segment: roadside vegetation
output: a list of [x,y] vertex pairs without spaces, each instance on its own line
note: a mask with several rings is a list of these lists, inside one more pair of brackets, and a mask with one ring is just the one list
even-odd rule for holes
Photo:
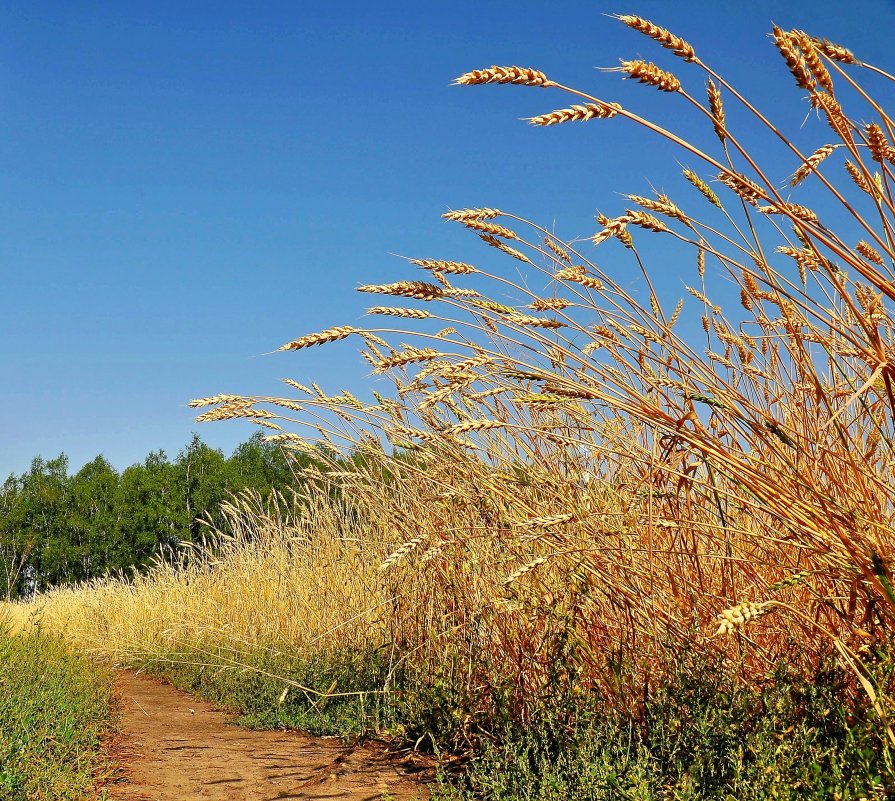
[[[588,241],[568,241],[536,223],[490,207],[446,213],[485,243],[482,266],[430,256],[409,261],[427,274],[359,289],[387,300],[367,310],[382,325],[341,325],[288,342],[280,350],[294,351],[352,338],[375,374],[390,377],[393,390],[364,399],[287,379],[283,396],[220,395],[195,401],[202,422],[246,417],[267,429],[267,440],[301,459],[299,495],[266,500],[250,493],[223,505],[215,547],[126,581],[100,581],[43,596],[28,608],[89,653],[166,672],[181,683],[240,705],[258,724],[289,722],[342,734],[385,732],[417,747],[463,756],[466,770],[445,774],[444,794],[482,799],[895,799],[893,705],[895,378],[892,303],[895,298],[895,123],[872,97],[891,90],[892,76],[829,41],[774,27],[772,42],[781,58],[779,104],[807,101],[812,113],[803,129],[783,133],[771,108],[758,110],[679,37],[638,17],[621,17],[668,65],[624,60],[616,72],[658,95],[654,122],[530,68],[494,67],[463,74],[460,85],[517,84],[559,94],[558,108],[530,119],[538,127],[577,123],[643,126],[686,167],[666,193],[635,187]],[[668,302],[655,293],[650,275],[688,264],[688,296]],[[703,122],[706,135],[690,142],[665,127],[688,113]],[[758,156],[768,147],[788,155],[788,174],[770,174]]]
[[58,635],[35,633],[12,635],[7,625],[0,621],[0,797],[6,801],[82,801],[95,798],[96,784],[107,767],[100,750],[100,742],[111,726],[110,675],[85,656],[74,654]]

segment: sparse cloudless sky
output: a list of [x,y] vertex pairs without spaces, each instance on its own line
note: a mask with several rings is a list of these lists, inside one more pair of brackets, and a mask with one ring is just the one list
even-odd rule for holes
[[[767,37],[772,21],[841,41],[867,60],[891,68],[895,7],[891,2],[825,0],[608,3],[601,0],[411,2],[407,1],[231,2],[0,0],[0,476],[26,469],[34,455],[68,454],[74,469],[101,452],[121,469],[160,447],[173,456],[197,429],[209,443],[228,450],[255,430],[245,421],[196,426],[188,399],[224,392],[278,394],[280,376],[358,392],[371,383],[353,345],[344,343],[313,351],[260,356],[292,338],[337,324],[358,323],[369,298],[353,291],[359,283],[417,276],[394,253],[425,257],[477,259],[485,246],[438,216],[449,207],[498,206],[541,222],[570,237],[594,233],[594,212],[622,213],[618,192],[679,185],[680,154],[619,119],[533,130],[519,119],[567,105],[570,99],[553,91],[520,87],[450,87],[451,80],[466,70],[496,64],[533,66],[566,83],[650,113],[670,125],[706,127],[678,99],[594,69],[639,56],[673,69],[699,95],[702,75],[605,14],[635,12],[677,32],[751,96],[798,128],[808,109]],[[670,265],[659,270],[660,291],[679,295],[684,269]],[[794,167],[780,161],[781,177]]]

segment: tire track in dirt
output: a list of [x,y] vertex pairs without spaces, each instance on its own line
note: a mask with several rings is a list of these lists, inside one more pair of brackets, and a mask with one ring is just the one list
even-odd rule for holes
[[337,738],[320,738],[296,732],[252,731],[230,725],[232,717],[158,679],[123,671],[116,680],[116,689],[121,699],[120,733],[114,747],[114,756],[123,764],[124,779],[106,789],[113,801],[274,801],[278,799],[339,799],[343,801],[377,801],[385,797],[397,801],[423,801],[430,797],[424,781],[430,774],[415,762],[390,755],[382,744],[370,743],[349,747]]

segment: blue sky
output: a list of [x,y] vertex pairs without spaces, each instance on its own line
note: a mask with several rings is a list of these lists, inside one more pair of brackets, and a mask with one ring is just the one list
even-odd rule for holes
[[[888,66],[895,7],[889,2],[642,2],[632,5],[576,0],[554,2],[291,2],[0,2],[0,424],[0,474],[26,469],[33,455],[67,453],[76,467],[100,452],[121,468],[159,447],[175,454],[196,429],[212,444],[228,449],[255,430],[247,423],[195,426],[188,399],[220,392],[277,393],[282,375],[336,389],[370,384],[351,344],[295,354],[258,356],[297,336],[360,318],[368,298],[353,292],[357,284],[413,275],[391,252],[424,257],[475,259],[482,251],[466,233],[439,220],[446,208],[494,206],[520,213],[571,236],[593,233],[595,210],[621,213],[618,191],[642,192],[679,181],[678,155],[617,120],[535,131],[518,119],[568,104],[561,95],[517,87],[451,88],[450,80],[468,69],[496,64],[524,64],[687,129],[691,122],[652,90],[594,70],[640,56],[686,73],[679,61],[604,14],[638,13],[688,38],[703,57],[790,124],[798,125],[808,111],[766,36],[771,21],[837,39],[873,62]],[[680,294],[684,272],[672,264],[658,277],[662,294]]]

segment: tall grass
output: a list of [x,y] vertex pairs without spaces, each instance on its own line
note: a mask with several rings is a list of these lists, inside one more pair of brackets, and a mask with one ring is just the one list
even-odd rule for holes
[[[446,213],[506,260],[495,270],[435,257],[409,260],[428,275],[359,289],[396,301],[367,310],[383,324],[342,325],[284,344],[287,352],[354,337],[375,374],[389,376],[395,390],[368,401],[287,380],[287,396],[217,396],[196,401],[202,422],[245,417],[267,429],[270,440],[317,458],[304,472],[305,504],[269,509],[247,498],[227,509],[243,533],[184,568],[160,567],[148,577],[50,596],[43,606],[76,639],[125,660],[188,645],[203,658],[239,664],[240,649],[289,647],[307,656],[336,647],[386,649],[417,676],[446,677],[463,699],[457,739],[488,737],[499,714],[524,725],[545,715],[574,715],[576,697],[601,697],[641,714],[647,691],[686,656],[729,661],[744,682],[760,685],[780,659],[811,672],[832,648],[890,735],[891,690],[874,669],[891,636],[895,599],[892,586],[895,409],[893,352],[895,123],[861,83],[886,92],[893,77],[826,40],[774,27],[773,42],[811,108],[808,133],[787,134],[675,35],[637,16],[618,19],[668,51],[669,70],[644,61],[623,61],[619,73],[664,94],[660,101],[702,117],[716,144],[701,147],[614,102],[563,85],[533,68],[493,67],[461,75],[460,85],[516,84],[549,89],[575,101],[530,120],[535,127],[578,122],[639,125],[687,164],[675,196],[629,194],[616,216],[601,216],[591,241],[566,241],[539,224],[496,209],[467,209]],[[692,254],[693,274],[687,297],[667,309],[653,288],[646,252],[658,252]],[[789,175],[773,174],[727,121],[727,108],[790,155]],[[643,280],[636,293],[600,265],[606,260],[629,265]]]

